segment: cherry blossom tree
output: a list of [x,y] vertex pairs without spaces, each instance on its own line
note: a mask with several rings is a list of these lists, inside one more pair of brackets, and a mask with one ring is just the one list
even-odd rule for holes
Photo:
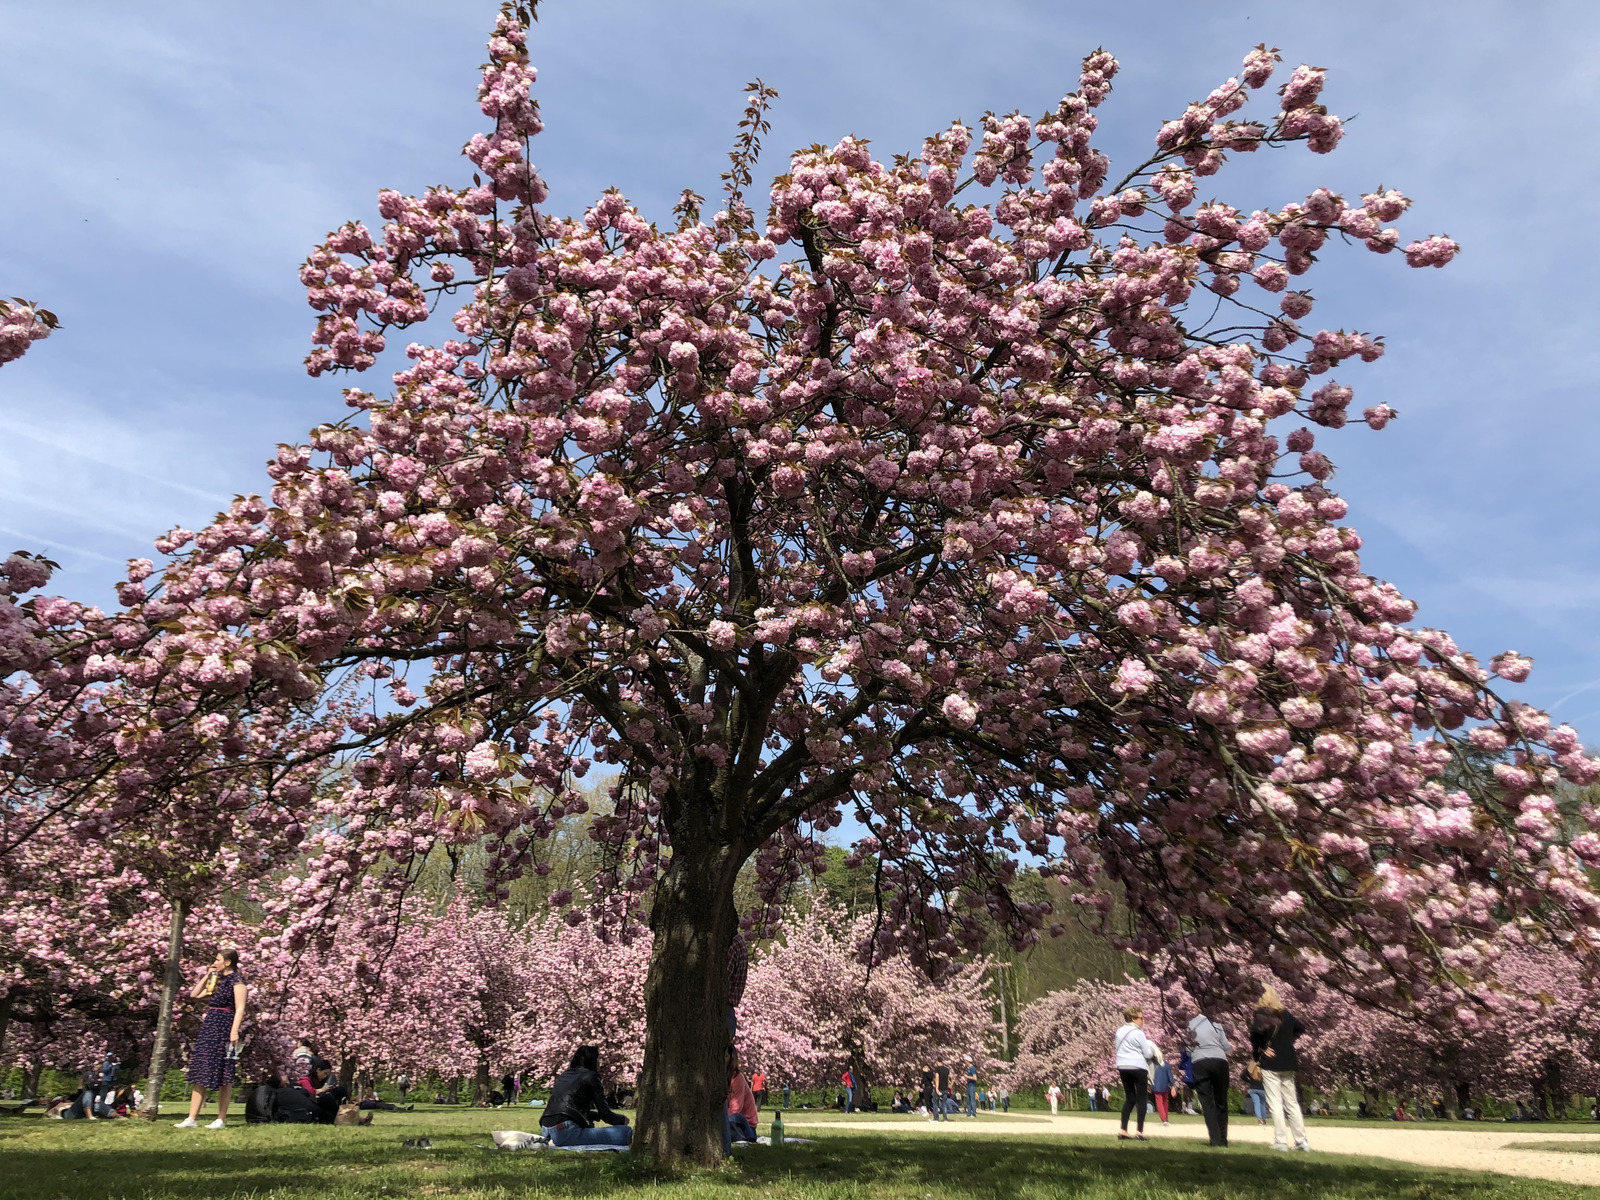
[[[385,683],[344,741],[263,749],[260,789],[289,821],[315,810],[311,868],[279,897],[300,945],[365,871],[406,865],[452,839],[490,845],[489,890],[541,865],[541,839],[584,803],[573,783],[599,762],[618,774],[591,832],[606,854],[589,894],[602,929],[647,916],[653,932],[637,1146],[658,1157],[716,1158],[722,1093],[722,992],[738,871],[753,860],[768,903],[818,856],[816,835],[854,813],[883,907],[870,954],[904,950],[936,975],[997,923],[1023,946],[1051,924],[1050,906],[1011,894],[1020,854],[1049,860],[1083,905],[1108,917],[1120,888],[1140,956],[1168,951],[1225,980],[1235,947],[1289,983],[1322,979],[1380,1001],[1455,990],[1490,971],[1499,924],[1535,917],[1557,946],[1588,941],[1600,914],[1584,865],[1600,863],[1595,814],[1558,822],[1551,789],[1600,777],[1573,730],[1490,690],[1491,675],[1393,588],[1366,575],[1315,431],[1345,426],[1354,392],[1330,373],[1383,353],[1374,335],[1305,325],[1315,303],[1301,280],[1339,242],[1393,252],[1408,198],[1382,188],[1350,200],[1326,189],[1274,206],[1195,200],[1232,155],[1295,145],[1331,152],[1344,130],[1322,102],[1323,71],[1298,66],[1258,117],[1243,112],[1275,73],[1276,51],[1253,50],[1239,73],[1159,129],[1152,154],[1117,178],[1091,140],[1118,63],[1099,50],[1055,109],[953,125],[887,162],[854,137],[794,154],[761,223],[746,198],[773,91],[754,83],[717,213],[686,190],[675,229],[658,229],[613,191],[577,219],[553,216],[527,150],[540,129],[523,10],[506,8],[491,39],[478,100],[494,128],[468,142],[472,186],[379,194],[380,233],[350,222],[312,253],[301,274],[318,313],[311,373],[372,368],[391,335],[458,297],[447,340],[409,345],[392,393],[346,392],[352,415],[277,453],[271,504],[245,497],[198,535],[178,529],[157,544],[171,559],[158,579],[140,559],[113,618],[45,597],[7,610],[0,649],[33,678],[0,694],[0,787],[49,788],[78,822],[102,778],[120,795],[158,796],[208,770],[205,743],[253,711],[311,704],[330,679]],[[1440,783],[1470,721],[1472,743],[1498,758],[1495,792]],[[342,786],[314,807],[306,763],[348,754]],[[1404,246],[1409,266],[1444,266],[1458,247],[1435,235]],[[1508,652],[1491,672],[1519,682],[1532,664]],[[94,677],[119,683],[85,708],[80,689]],[[3,847],[30,833],[4,812]],[[1375,403],[1362,416],[1380,430],[1395,412]],[[38,570],[13,559],[11,594]]]
[[984,1072],[994,1066],[1000,1028],[987,975],[992,965],[982,958],[965,962],[932,983],[903,952],[869,963],[874,915],[848,919],[842,910],[819,901],[803,914],[785,921],[752,967],[741,1009],[739,1042],[746,1063],[806,1087],[834,1082],[847,1066],[863,1087],[871,1080],[904,1080],[940,1057],[949,1060],[973,1056]]
[[[1159,988],[1146,981],[1130,979],[1120,984],[1086,979],[1069,988],[1051,992],[1027,1005],[1020,1015],[1016,1032],[1018,1052],[1005,1074],[1013,1088],[1056,1085],[1072,1088],[1118,1084],[1114,1045],[1115,1030],[1124,1023],[1124,1010],[1136,1006],[1144,1011],[1146,1033],[1175,1064],[1185,1044],[1183,1030],[1188,1017],[1195,1011],[1183,993]],[[1244,1027],[1236,1025],[1230,1031],[1236,1038]]]

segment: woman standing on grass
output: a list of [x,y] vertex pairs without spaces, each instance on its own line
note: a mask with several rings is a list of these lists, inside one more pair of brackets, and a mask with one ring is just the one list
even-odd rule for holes
[[1253,1057],[1259,1065],[1267,1106],[1273,1117],[1275,1149],[1285,1151],[1289,1149],[1285,1126],[1292,1132],[1297,1150],[1308,1151],[1309,1146],[1296,1088],[1297,1057],[1294,1043],[1305,1028],[1293,1015],[1287,1012],[1275,988],[1269,985],[1264,990],[1250,1027]]
[[217,1091],[218,1117],[205,1128],[223,1129],[237,1070],[241,1027],[247,1004],[247,987],[238,968],[239,958],[237,949],[219,950],[205,977],[190,992],[191,998],[209,997],[204,1017],[191,1056],[187,1077],[192,1086],[190,1114],[175,1128],[195,1128],[207,1091]]
[[1143,1010],[1138,1008],[1127,1008],[1124,1013],[1126,1021],[1114,1034],[1115,1064],[1122,1082],[1124,1093],[1119,1140],[1129,1139],[1128,1122],[1131,1111],[1137,1113],[1137,1140],[1146,1140],[1143,1130],[1145,1118],[1147,1087],[1149,1077],[1147,1064],[1159,1058],[1159,1053],[1143,1032]]

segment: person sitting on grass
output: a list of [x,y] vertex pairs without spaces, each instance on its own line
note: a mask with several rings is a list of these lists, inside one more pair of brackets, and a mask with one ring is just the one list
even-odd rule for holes
[[[540,1126],[556,1147],[596,1146],[630,1146],[632,1133],[627,1117],[612,1110],[607,1103],[604,1089],[598,1074],[598,1047],[584,1044],[576,1049],[568,1069],[557,1076],[544,1111],[540,1117]],[[601,1128],[595,1125],[596,1115],[611,1128]]]
[[349,1093],[332,1074],[332,1064],[326,1059],[316,1057],[311,1060],[309,1073],[298,1081],[299,1089],[309,1098],[317,1110],[317,1123],[332,1124],[341,1106],[349,1097]]
[[897,1091],[894,1096],[891,1106],[891,1113],[911,1113],[912,1109],[908,1098],[903,1092]]

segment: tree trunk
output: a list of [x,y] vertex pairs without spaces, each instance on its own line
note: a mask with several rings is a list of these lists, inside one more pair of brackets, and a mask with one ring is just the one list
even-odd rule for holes
[[446,1102],[452,1105],[459,1104],[459,1098],[460,1078],[451,1078],[446,1095]]
[[997,965],[997,975],[1002,1043],[1002,1059],[1007,1062],[1011,1061],[1009,1041],[1009,1020],[1007,1011],[1006,984],[1006,966],[1003,962]]
[[360,1099],[352,1092],[358,1061],[356,1057],[346,1056],[341,1059],[339,1079],[340,1086],[352,1094],[352,1098]]
[[4,1061],[3,1051],[14,1001],[15,987],[7,990],[4,996],[0,998],[0,1061]]
[[472,1103],[476,1106],[487,1106],[490,1102],[492,1087],[488,1061],[486,1055],[480,1050],[474,1077],[473,1098]]
[[145,1099],[138,1111],[144,1120],[153,1121],[159,1116],[160,1097],[165,1078],[173,1011],[181,982],[181,966],[184,926],[189,906],[188,901],[179,899],[173,903],[166,968],[149,1065]]
[[1465,1082],[1457,1081],[1454,1086],[1457,1103],[1457,1117],[1459,1118],[1466,1109],[1470,1107],[1471,1098],[1469,1085]]
[[1566,1091],[1562,1078],[1561,1063],[1559,1059],[1552,1057],[1546,1061],[1544,1092],[1548,1095],[1550,1111],[1548,1115],[1549,1119],[1556,1120],[1564,1119],[1566,1107]]
[[744,855],[729,846],[682,844],[688,839],[674,837],[672,858],[657,888],[651,916],[654,944],[645,987],[646,1033],[634,1149],[664,1161],[685,1160],[710,1165],[721,1159],[723,1115],[727,1091],[727,951],[738,929],[732,889]]

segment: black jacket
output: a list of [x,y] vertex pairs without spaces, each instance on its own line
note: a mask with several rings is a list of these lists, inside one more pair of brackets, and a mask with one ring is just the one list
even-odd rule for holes
[[569,1068],[556,1078],[549,1100],[540,1119],[541,1126],[550,1126],[569,1121],[586,1128],[593,1126],[596,1114],[610,1125],[627,1125],[627,1117],[613,1111],[607,1103],[604,1090],[599,1077],[595,1072],[582,1068]]
[[1264,1070],[1279,1072],[1293,1072],[1298,1070],[1298,1061],[1294,1042],[1305,1029],[1301,1022],[1289,1012],[1278,1013],[1267,1009],[1258,1009],[1254,1015],[1250,1028],[1252,1055]]

